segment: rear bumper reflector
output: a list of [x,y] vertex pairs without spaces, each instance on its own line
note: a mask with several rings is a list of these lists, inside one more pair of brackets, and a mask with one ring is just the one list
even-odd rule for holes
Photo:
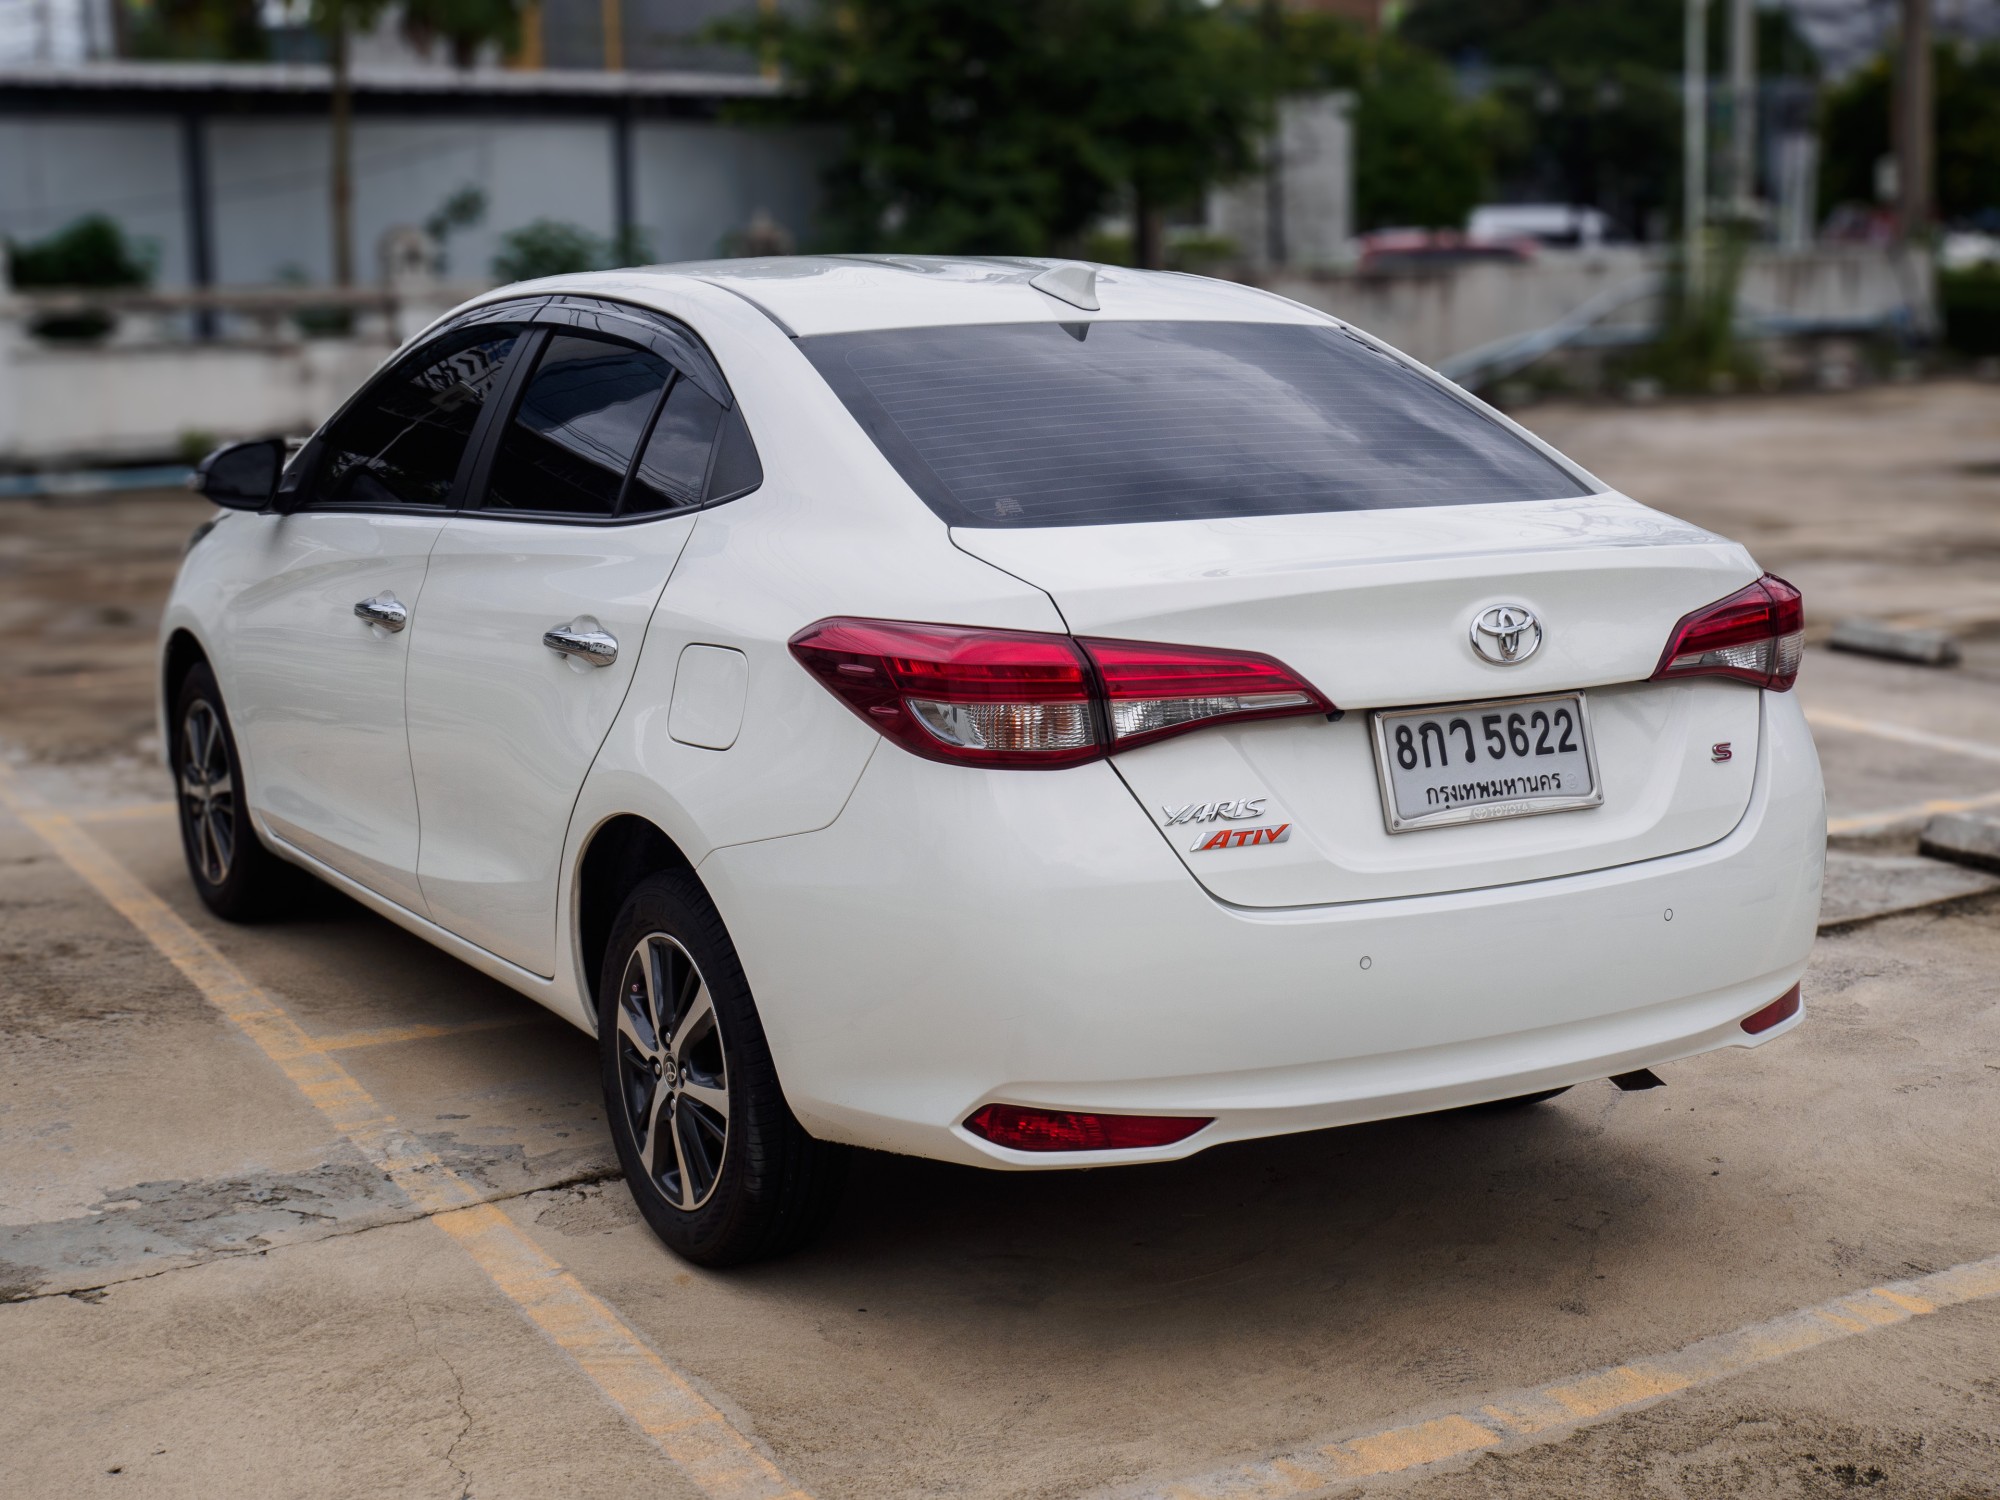
[[989,1103],[964,1121],[966,1130],[997,1145],[1020,1151],[1047,1152],[1127,1150],[1176,1144],[1213,1122],[1209,1117],[1103,1114],[1056,1111]]
[[1767,1031],[1797,1014],[1801,1007],[1801,987],[1796,984],[1785,994],[1741,1021],[1741,1027],[1744,1032],[1754,1035]]

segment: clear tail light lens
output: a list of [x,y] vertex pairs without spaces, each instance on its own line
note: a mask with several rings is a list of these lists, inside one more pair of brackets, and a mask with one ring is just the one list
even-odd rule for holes
[[1081,642],[1097,668],[1105,691],[1114,750],[1129,748],[1191,728],[1306,713],[1326,713],[1332,708],[1316,691],[1277,661],[1261,654],[1088,638]]
[[1072,637],[1059,634],[834,617],[808,626],[789,642],[794,657],[859,716],[912,753],[949,763],[1021,768],[1057,768],[1081,763],[1181,732],[1222,723],[1332,710],[1321,695],[1281,664],[1261,654]]
[[1803,651],[1803,612],[1801,591],[1782,579],[1767,573],[1756,582],[1719,601],[1687,615],[1677,624],[1654,675],[1655,680],[1695,675],[1725,676],[1777,691],[1787,691],[1795,684]]

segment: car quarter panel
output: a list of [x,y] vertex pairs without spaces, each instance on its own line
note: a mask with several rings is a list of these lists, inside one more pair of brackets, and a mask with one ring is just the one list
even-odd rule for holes
[[[756,492],[702,512],[646,629],[633,684],[582,788],[570,824],[563,866],[572,883],[591,838],[611,817],[632,813],[653,822],[696,864],[718,847],[774,839],[823,827],[837,816],[881,738],[810,677],[788,653],[790,636],[821,617],[850,614],[1060,631],[1063,622],[1044,592],[952,546],[947,528],[920,504],[778,327],[739,297],[694,283],[684,299],[648,287],[648,302],[684,319],[706,338],[730,383],[758,451],[765,479]],[[675,739],[669,728],[677,680],[689,645],[741,652],[743,707],[736,735],[725,750]],[[567,952],[578,953],[574,894],[564,901]],[[581,997],[595,981],[578,968],[575,979]]]
[[[931,764],[886,745],[875,755],[840,820],[816,834],[719,850],[699,867],[738,943],[793,1108],[814,1132],[929,1156],[1011,1166],[1077,1165],[993,1149],[954,1127],[989,1099],[1062,1108],[1201,1113],[1218,1121],[1182,1146],[1132,1154],[1134,1160],[1182,1154],[1221,1140],[1441,1108],[1588,1080],[1748,1039],[1734,1024],[1796,982],[1814,934],[1824,859],[1824,802],[1810,735],[1791,696],[1768,695],[1751,808],[1732,835],[1702,850],[1580,875],[1434,896],[1263,912],[1229,907],[1204,894],[1101,763],[1053,773],[968,770]],[[829,952],[865,953],[866,962],[827,963]]]

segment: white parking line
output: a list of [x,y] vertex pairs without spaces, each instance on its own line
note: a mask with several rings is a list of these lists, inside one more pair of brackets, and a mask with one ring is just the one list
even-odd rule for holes
[[545,1252],[501,1210],[402,1127],[326,1049],[203,937],[103,848],[70,815],[50,807],[0,765],[0,806],[4,806],[131,924],[219,1011],[255,1043],[329,1123],[393,1181],[475,1264],[703,1494],[717,1500],[807,1500],[804,1492],[611,1308]]
[[1969,758],[2000,762],[2000,745],[1951,737],[1912,727],[1852,716],[1829,710],[1808,708],[1806,712],[1807,721],[1814,727],[1866,735]]

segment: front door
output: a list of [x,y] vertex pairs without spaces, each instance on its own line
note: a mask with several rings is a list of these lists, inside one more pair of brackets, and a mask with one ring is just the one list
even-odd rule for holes
[[555,906],[562,849],[580,786],[626,695],[651,615],[694,524],[724,401],[670,362],[671,345],[648,346],[636,325],[629,340],[603,331],[618,320],[598,319],[590,332],[562,326],[541,331],[515,412],[499,433],[480,505],[451,519],[433,550],[420,618],[413,625],[408,694],[409,742],[422,823],[421,882],[433,920],[472,942],[541,976],[554,974]]
[[450,513],[477,420],[522,333],[522,324],[481,322],[429,341],[366,386],[301,459],[307,496],[294,514],[258,517],[265,541],[257,578],[237,595],[226,621],[234,668],[228,688],[232,718],[245,755],[251,805],[276,835],[401,906],[424,910],[417,878],[418,808],[407,748],[404,700],[410,626],[417,617],[430,554]]

